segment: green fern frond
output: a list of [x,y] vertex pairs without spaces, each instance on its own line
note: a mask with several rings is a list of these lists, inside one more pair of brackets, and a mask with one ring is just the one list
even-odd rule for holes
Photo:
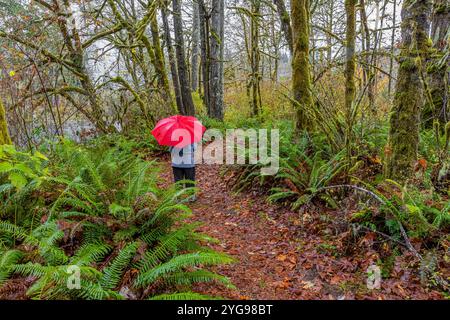
[[103,288],[100,284],[90,281],[85,281],[81,280],[81,286],[80,291],[76,293],[78,297],[89,300],[109,300],[113,299],[117,300],[121,300],[124,298],[119,294],[112,290]]
[[103,243],[89,243],[80,247],[75,254],[70,260],[70,264],[81,266],[86,266],[95,263],[99,261],[107,255],[112,249],[110,245]]
[[214,273],[210,271],[200,269],[190,272],[179,272],[171,274],[167,276],[163,277],[163,279],[167,284],[172,285],[191,285],[195,283],[203,283],[218,282],[225,285],[226,287],[231,289],[235,289],[235,286],[231,283],[230,279],[224,276]]
[[12,267],[23,257],[23,253],[21,251],[17,250],[9,250],[5,252],[0,252],[0,285],[2,285],[10,276],[12,272]]
[[125,246],[118,254],[111,263],[111,264],[104,269],[102,278],[100,280],[100,285],[104,288],[108,289],[112,289],[117,286],[126,267],[128,266],[135,255],[137,250],[139,246],[139,242],[134,242]]
[[192,253],[175,256],[167,262],[159,265],[154,268],[139,274],[135,282],[136,286],[141,287],[146,286],[154,282],[160,278],[174,272],[179,271],[187,267],[208,266],[212,265],[232,263],[234,260],[227,255],[219,253],[205,252],[198,252],[196,253]]
[[163,261],[178,250],[180,246],[191,234],[195,226],[187,224],[181,228],[161,238],[158,244],[155,248],[150,251],[148,251],[140,261],[139,268],[141,272],[145,272],[156,265],[158,262]]

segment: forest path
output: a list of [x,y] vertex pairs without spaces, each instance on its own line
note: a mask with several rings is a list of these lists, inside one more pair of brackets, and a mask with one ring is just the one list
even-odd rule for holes
[[[379,256],[372,248],[373,240],[370,233],[352,245],[358,249],[351,254],[341,254],[350,245],[346,242],[348,226],[341,211],[325,212],[321,210],[300,216],[298,212],[294,212],[285,208],[267,203],[266,198],[247,190],[237,194],[231,191],[220,171],[220,165],[197,165],[197,186],[200,190],[196,202],[189,205],[194,213],[190,221],[203,223],[198,230],[220,241],[208,245],[212,248],[228,254],[237,260],[234,264],[215,267],[215,271],[230,278],[237,289],[232,290],[218,284],[199,284],[193,289],[200,293],[232,299],[284,299],[439,299],[443,296],[437,292],[422,287],[417,273],[409,269],[412,257],[407,255],[394,263],[391,277],[381,281],[381,289],[371,290],[367,288],[367,268],[377,263]],[[172,183],[172,170],[167,158],[163,162],[164,168],[161,174],[163,184],[167,186]]]
[[[234,264],[217,267],[215,271],[230,278],[237,289],[233,290],[227,289],[222,286],[203,284],[198,286],[195,290],[202,293],[220,296],[233,299],[301,299],[328,298],[335,299],[341,297],[339,290],[324,291],[322,286],[317,286],[311,281],[316,277],[315,272],[304,272],[301,260],[306,261],[309,267],[313,267],[304,254],[305,250],[300,250],[302,243],[297,235],[297,227],[293,224],[298,219],[298,215],[276,206],[268,204],[263,197],[244,192],[237,194],[230,191],[224,180],[220,175],[220,165],[198,165],[197,170],[197,185],[200,190],[196,203],[189,204],[194,214],[190,220],[203,223],[199,231],[218,239],[219,243],[209,245],[216,250],[227,253],[237,260]],[[165,183],[172,183],[172,174],[169,162],[165,162],[162,176]]]

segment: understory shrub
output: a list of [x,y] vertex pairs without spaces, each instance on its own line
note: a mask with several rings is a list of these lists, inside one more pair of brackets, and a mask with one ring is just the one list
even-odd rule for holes
[[[192,285],[199,282],[216,282],[232,288],[228,278],[207,270],[208,266],[233,262],[230,257],[207,248],[205,244],[213,239],[196,231],[198,224],[185,221],[191,213],[190,209],[180,201],[185,193],[190,194],[193,190],[161,189],[157,186],[158,164],[141,159],[132,152],[134,144],[123,140],[114,142],[98,140],[87,146],[81,146],[67,140],[47,145],[48,158],[40,153],[26,154],[7,147],[2,149],[0,180],[1,212],[7,212],[0,222],[0,287],[11,279],[33,279],[32,284],[27,291],[27,297],[37,299],[200,299],[202,295],[192,292]],[[33,209],[21,213],[20,220],[14,213],[13,206]],[[33,190],[25,197],[19,197],[26,189]]]

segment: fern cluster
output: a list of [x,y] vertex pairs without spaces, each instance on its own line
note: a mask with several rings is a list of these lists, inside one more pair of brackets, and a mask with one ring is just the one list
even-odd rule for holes
[[[31,277],[35,280],[26,293],[29,297],[35,299],[153,299],[208,298],[192,292],[192,285],[201,282],[214,282],[233,287],[228,279],[208,270],[208,266],[233,262],[229,256],[212,251],[203,245],[211,238],[195,231],[198,225],[186,222],[186,218],[191,214],[190,209],[178,201],[183,192],[175,189],[163,190],[156,185],[158,167],[156,163],[142,160],[133,153],[131,144],[123,141],[115,144],[95,141],[86,147],[64,140],[48,146],[49,166],[34,195],[27,200],[31,204],[42,202],[45,206],[20,220],[6,217],[0,222],[0,286],[11,278]],[[21,191],[17,188],[12,190],[10,197]]]
[[[278,173],[274,176],[265,176],[261,174],[262,164],[237,166],[231,168],[235,175],[233,182],[233,188],[238,191],[250,188],[258,184],[267,190],[269,201],[286,203],[294,209],[299,208],[310,200],[317,190],[327,186],[340,177],[347,165],[343,151],[333,155],[322,136],[312,137],[306,133],[296,139],[295,145],[292,142],[294,138],[292,128],[284,128],[280,137],[280,145],[279,149],[280,163],[280,167]],[[330,205],[335,206],[333,199],[324,192],[318,198],[323,200]]]

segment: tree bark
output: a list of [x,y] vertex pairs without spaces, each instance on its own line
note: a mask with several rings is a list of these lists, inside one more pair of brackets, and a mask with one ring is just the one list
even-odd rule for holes
[[450,49],[449,29],[450,27],[450,3],[446,0],[435,0],[433,7],[433,12],[431,26],[431,38],[433,41],[433,47],[434,51],[433,56],[429,63],[428,70],[429,77],[428,82],[429,93],[431,101],[427,103],[424,111],[431,115],[431,119],[439,120],[444,126],[450,119],[450,110],[448,107],[450,78],[449,80],[450,60],[450,55],[444,56]]
[[310,33],[309,24],[309,0],[291,0],[291,7],[293,39],[292,77],[293,87],[293,96],[296,102],[296,126],[297,130],[306,129],[310,129],[312,125],[308,112],[313,103],[311,91],[311,81],[309,57],[309,37]]
[[191,68],[191,87],[193,92],[197,91],[199,82],[198,78],[199,68],[199,47],[200,29],[199,10],[199,6],[198,2],[194,1],[193,4],[193,20],[192,41],[192,45]]
[[183,115],[189,115],[193,116],[195,113],[194,103],[193,102],[190,84],[189,85],[188,71],[186,63],[185,50],[183,32],[183,26],[181,14],[181,0],[172,0],[173,8],[173,16],[174,28],[176,52],[178,70],[178,74],[180,86],[181,96],[183,106],[182,111]]
[[429,23],[428,19],[431,7],[431,0],[404,0],[401,12],[402,19],[401,32],[401,49],[398,57],[399,65],[395,96],[391,113],[388,144],[385,151],[386,155],[386,177],[403,182],[412,176],[414,165],[417,159],[417,155],[419,140],[420,112],[423,105],[423,85],[421,78],[422,67],[429,50],[428,41]]
[[173,47],[170,33],[170,29],[167,14],[167,4],[161,8],[161,15],[163,23],[164,33],[167,50],[168,55],[171,74],[175,95],[177,107],[179,113],[184,114],[183,105],[180,88],[176,59]]
[[156,14],[152,17],[150,24],[153,44],[155,56],[155,69],[158,80],[159,85],[164,101],[168,104],[167,108],[171,113],[174,109],[174,107],[169,85],[168,79],[165,66],[165,61],[162,48],[161,49],[159,29],[157,21]]
[[9,135],[6,117],[6,113],[3,105],[1,99],[0,102],[0,145],[9,144],[13,144]]
[[200,31],[201,55],[202,84],[203,86],[203,101],[209,113],[210,107],[210,93],[209,60],[209,48],[210,50],[209,41],[209,18],[207,14],[204,0],[198,0],[199,17]]
[[397,0],[393,0],[393,5],[394,3],[392,17],[393,15],[392,26],[391,40],[390,44],[391,46],[390,51],[389,76],[388,91],[390,97],[392,91],[393,83],[392,75],[393,69],[394,59],[395,41],[396,21],[397,16],[396,18],[397,13],[396,10],[397,4]]
[[371,65],[371,58],[370,53],[375,54],[375,50],[376,42],[374,46],[374,51],[371,51],[371,45],[370,30],[368,26],[368,22],[365,5],[365,0],[360,0],[359,7],[361,19],[362,28],[363,32],[363,43],[365,50],[365,55],[363,69],[363,76],[364,80],[363,82],[363,86],[367,86],[367,92],[369,103],[369,108],[374,115],[376,111],[374,103],[375,103],[375,94],[374,96],[375,83],[372,79],[374,76]]
[[260,34],[259,30],[260,18],[261,0],[251,0],[251,6],[250,27],[250,41],[251,47],[250,54],[251,74],[250,81],[248,85],[250,90],[250,101],[252,109],[253,115],[260,115],[262,106],[261,99],[260,82],[261,78],[260,65],[261,55],[259,46]]
[[347,160],[350,162],[352,158],[352,146],[351,146],[353,139],[353,104],[355,97],[356,90],[355,79],[355,71],[356,67],[355,50],[356,28],[356,0],[345,0],[346,20],[346,57],[345,80],[345,118],[346,126],[345,143]]
[[277,9],[281,24],[281,28],[289,48],[291,55],[293,54],[293,37],[290,16],[286,8],[284,0],[273,0],[274,3]]
[[208,110],[209,116],[219,120],[223,120],[223,64],[223,54],[224,36],[223,32],[224,21],[223,23],[224,15],[224,0],[213,0],[212,3],[211,19],[210,50],[210,104]]

